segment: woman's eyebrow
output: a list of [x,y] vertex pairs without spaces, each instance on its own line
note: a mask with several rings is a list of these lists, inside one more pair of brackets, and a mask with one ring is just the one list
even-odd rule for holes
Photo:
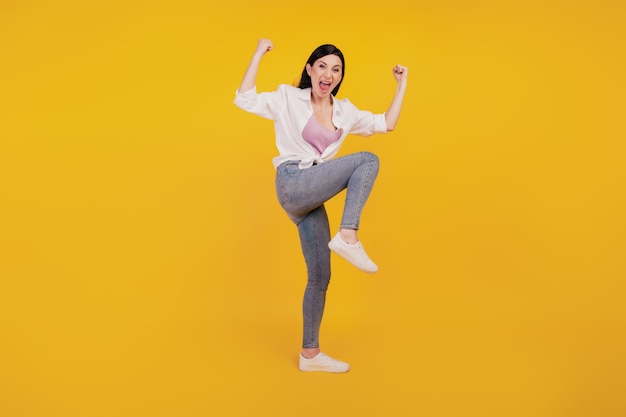
[[[341,64],[337,64],[333,66],[334,67],[332,68],[337,67],[341,68]],[[320,62],[326,65],[329,65],[326,62],[320,59]]]

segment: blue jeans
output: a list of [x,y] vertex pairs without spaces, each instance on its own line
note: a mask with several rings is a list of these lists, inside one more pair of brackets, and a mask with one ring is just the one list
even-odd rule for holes
[[291,220],[297,225],[308,276],[303,303],[303,348],[319,348],[319,332],[323,314],[327,290],[331,275],[330,266],[330,251],[328,244],[331,238],[329,223],[324,203],[343,190],[347,188],[345,204],[340,228],[358,229],[362,210],[371,191],[379,169],[379,161],[377,156],[368,152],[360,152],[327,161],[305,169],[298,169],[298,160],[284,162],[277,168],[276,181],[277,196],[281,205]]

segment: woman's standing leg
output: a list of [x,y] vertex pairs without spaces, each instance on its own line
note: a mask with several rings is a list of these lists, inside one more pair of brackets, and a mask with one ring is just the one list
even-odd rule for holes
[[303,349],[310,349],[313,357],[316,352],[314,350],[319,348],[319,332],[325,304],[326,294],[331,275],[330,266],[330,251],[327,244],[330,239],[330,232],[327,214],[323,205],[308,214],[298,225],[299,234],[301,245],[307,268],[307,282],[303,302]]
[[330,238],[330,232],[327,214],[323,205],[313,210],[298,223],[298,228],[302,249],[307,267],[307,282],[303,302],[303,340],[302,351],[299,361],[299,369],[303,371],[346,372],[350,369],[349,364],[332,358],[319,351],[319,333],[325,305],[326,293],[330,280],[330,251],[327,243]]

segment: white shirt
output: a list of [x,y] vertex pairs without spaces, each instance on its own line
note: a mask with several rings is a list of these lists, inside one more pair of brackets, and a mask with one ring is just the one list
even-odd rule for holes
[[375,114],[371,112],[358,109],[346,98],[340,100],[333,98],[332,124],[343,132],[339,140],[329,145],[320,156],[314,147],[303,139],[302,132],[313,113],[311,102],[311,88],[302,89],[281,83],[276,91],[270,92],[257,93],[256,86],[242,94],[237,90],[234,102],[238,107],[249,112],[274,121],[276,143],[279,153],[272,161],[275,167],[288,160],[300,160],[299,168],[303,169],[311,166],[315,163],[321,163],[330,159],[336,155],[341,145],[348,134],[354,134],[364,136],[387,132],[385,114]]

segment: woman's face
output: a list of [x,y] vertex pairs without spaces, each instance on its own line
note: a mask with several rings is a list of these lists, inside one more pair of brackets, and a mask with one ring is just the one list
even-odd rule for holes
[[320,98],[324,98],[329,97],[331,93],[337,85],[342,80],[343,71],[341,59],[337,55],[331,54],[320,58],[313,63],[313,65],[307,64],[307,72],[311,78],[312,90],[313,94]]

